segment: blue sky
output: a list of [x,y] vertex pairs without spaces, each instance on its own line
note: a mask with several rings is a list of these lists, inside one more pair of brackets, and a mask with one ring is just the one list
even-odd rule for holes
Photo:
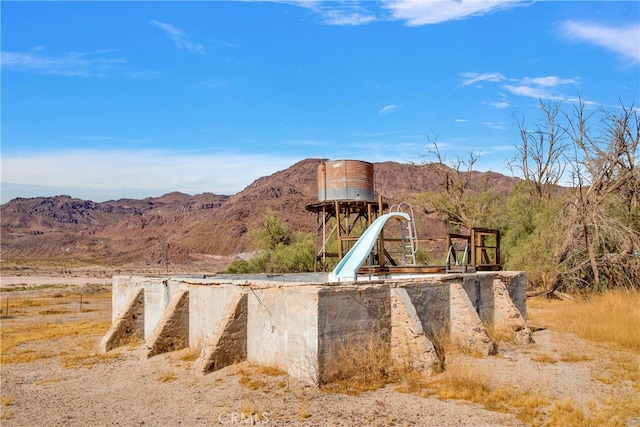
[[1,157],[2,203],[19,196],[67,194],[96,201],[129,197],[159,196],[167,192],[234,194],[259,177],[277,172],[306,157],[376,161],[420,162],[429,149],[429,140],[437,139],[445,156],[466,158],[471,149],[482,153],[476,169],[509,173],[504,161],[514,156],[518,136],[512,115],[535,121],[540,99],[572,104],[578,95],[591,107],[640,104],[640,2],[558,2],[382,0],[378,1],[148,2],[1,2]]

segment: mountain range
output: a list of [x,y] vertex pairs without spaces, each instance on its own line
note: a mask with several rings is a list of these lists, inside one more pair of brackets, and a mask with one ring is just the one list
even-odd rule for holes
[[[320,219],[315,214],[306,210],[305,206],[318,200],[317,169],[323,159],[306,159],[272,175],[260,178],[235,195],[206,193],[191,195],[175,192],[152,198],[112,200],[100,203],[64,195],[52,197],[17,198],[0,206],[2,265],[26,265],[39,264],[60,265],[161,266],[168,261],[173,265],[221,266],[237,254],[252,252],[256,249],[250,231],[260,227],[267,213],[272,212],[293,231],[316,233]],[[374,191],[390,205],[404,201],[414,201],[416,195],[428,191],[440,191],[442,182],[427,164],[405,164],[393,162],[374,163]],[[518,179],[491,172],[472,172],[471,184],[488,181],[494,191],[508,191]],[[415,213],[425,218],[416,222],[424,229],[417,232],[427,237],[444,236],[445,226],[427,213],[427,206],[414,206]]]

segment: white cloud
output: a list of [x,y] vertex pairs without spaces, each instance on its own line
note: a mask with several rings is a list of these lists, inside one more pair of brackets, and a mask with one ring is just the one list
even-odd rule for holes
[[566,37],[580,40],[600,46],[631,59],[635,62],[640,62],[640,24],[632,24],[622,27],[608,27],[603,25],[592,23],[572,21],[566,21],[561,24],[561,30]]
[[562,90],[567,86],[575,86],[579,83],[575,79],[561,78],[554,76],[547,76],[545,77],[526,77],[518,80],[513,79],[514,84],[506,84],[501,87],[514,95],[529,97],[547,99],[556,99],[561,100],[567,98],[562,94]]
[[403,107],[400,105],[391,104],[386,106],[384,106],[380,111],[379,109],[378,115],[384,115],[388,114],[397,109]]
[[345,1],[301,0],[262,0],[292,5],[308,9],[319,15],[322,23],[328,25],[361,25],[376,21],[396,20],[405,22],[410,26],[416,26],[439,23],[489,14],[516,7],[530,5],[532,1],[496,0],[382,0],[378,2],[349,0]]
[[375,20],[375,16],[369,13],[360,11],[347,11],[335,9],[323,11],[323,23],[329,25],[361,25],[369,23]]
[[463,19],[476,16],[480,16],[520,6],[529,4],[529,2],[506,0],[388,0],[384,3],[384,7],[391,11],[393,18],[399,20],[406,21],[407,25],[416,26],[441,23],[447,21]]
[[491,129],[498,130],[506,130],[506,126],[504,122],[484,122],[483,125]]
[[490,105],[496,108],[501,109],[507,108],[511,105],[509,102],[505,101],[497,101],[495,102],[491,102]]
[[169,38],[173,40],[175,46],[181,49],[185,49],[189,52],[192,53],[204,54],[205,52],[203,45],[191,42],[183,31],[176,27],[172,25],[153,20],[152,19],[151,23],[164,31]]
[[3,69],[25,70],[39,73],[69,76],[102,77],[115,70],[120,69],[123,65],[128,63],[127,59],[109,56],[113,51],[109,50],[105,50],[93,52],[73,52],[56,55],[45,55],[43,47],[39,46],[26,52],[22,52],[2,51],[0,60]]
[[265,155],[252,155],[232,153],[192,152],[181,152],[157,150],[116,150],[110,151],[81,150],[52,153],[40,153],[2,156],[2,182],[38,186],[45,185],[60,188],[82,188],[101,194],[112,193],[118,189],[134,187],[139,190],[147,190],[156,194],[158,190],[171,191],[180,191],[191,194],[206,192],[221,194],[235,194],[258,178],[286,168],[297,162],[299,158]]
[[504,75],[496,72],[492,73],[481,73],[466,72],[458,74],[464,78],[463,82],[460,87],[474,84],[485,81],[492,82],[498,82],[503,81],[506,79]]
[[[478,82],[501,83],[501,89],[513,95],[528,97],[547,99],[568,100],[573,99],[564,95],[563,91],[570,87],[574,89],[579,85],[579,80],[574,78],[564,78],[556,76],[522,77],[524,78],[511,78],[497,72],[487,73],[463,72],[458,75],[464,79],[458,87],[470,86],[481,87]],[[511,104],[506,95],[502,92],[500,101],[489,102],[489,104],[497,108],[508,108]]]
[[355,1],[341,1],[343,2],[327,1],[299,0],[265,0],[284,4],[288,4],[308,9],[319,15],[322,23],[326,25],[346,26],[349,25],[353,26],[366,24],[377,20],[378,18],[374,13],[362,6],[361,2]]
[[521,80],[522,84],[543,87],[556,87],[569,84],[576,84],[576,79],[562,78],[555,76],[546,76],[544,77],[526,77]]
[[455,119],[455,122],[462,123],[469,121],[466,119]]

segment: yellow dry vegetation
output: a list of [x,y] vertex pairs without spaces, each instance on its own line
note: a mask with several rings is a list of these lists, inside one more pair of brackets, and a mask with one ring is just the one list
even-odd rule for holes
[[538,353],[540,354],[535,354],[531,355],[530,360],[541,363],[545,363],[554,364],[558,362],[558,360],[552,356],[548,354],[544,353]]
[[12,396],[8,395],[3,395],[0,399],[1,406],[0,407],[0,420],[7,420],[11,418],[12,412],[8,407],[13,404],[13,400]]
[[177,377],[175,373],[171,372],[167,372],[167,373],[162,374],[157,377],[157,380],[164,383],[171,382],[177,379]]
[[[80,305],[74,308],[72,304],[80,302],[80,295],[56,293],[49,296],[39,296],[27,298],[9,297],[10,317],[4,321],[0,333],[0,361],[4,364],[28,363],[38,360],[59,357],[63,368],[91,367],[95,361],[113,359],[118,354],[100,355],[97,349],[97,340],[109,329],[110,321],[103,316],[98,317],[84,314]],[[111,292],[92,293],[84,296],[84,305],[88,304],[92,307],[102,307],[103,312],[108,310]],[[64,321],[60,318],[52,319],[50,315],[73,314],[72,321]],[[18,312],[17,307],[23,308]]]
[[359,340],[350,340],[329,350],[326,357],[321,387],[322,391],[356,395],[368,391],[375,390],[393,382],[398,376],[393,368],[394,364],[388,348],[378,334],[373,333]]
[[274,377],[287,375],[287,373],[281,369],[271,366],[258,366],[256,369],[256,373]]
[[99,335],[103,333],[110,327],[110,321],[91,321],[81,320],[81,321],[62,323],[41,323],[22,325],[10,327],[3,327],[0,336],[0,357],[1,363],[27,363],[42,358],[48,358],[56,355],[49,351],[42,351],[38,352],[31,349],[14,349],[24,344],[44,340],[50,341],[63,338],[84,336],[89,335]]
[[276,367],[264,365],[255,365],[250,363],[243,365],[245,367],[236,367],[235,372],[228,375],[239,375],[238,383],[251,390],[256,390],[265,388],[274,389],[283,388],[287,386],[287,381],[276,380],[276,377],[288,375],[286,372]]
[[483,405],[487,410],[515,414],[521,421],[531,424],[538,425],[543,420],[546,408],[550,403],[548,398],[538,391],[519,391],[512,388],[494,386],[492,373],[480,371],[474,367],[466,365],[451,367],[439,378],[433,381],[429,385],[440,399],[455,399],[469,401]]
[[541,326],[558,331],[572,333],[579,337],[590,341],[615,345],[619,350],[628,350],[640,354],[640,309],[640,291],[621,289],[591,296],[587,300],[575,301],[563,301],[534,298],[527,300],[527,305],[536,310],[530,310],[529,322]]
[[[494,386],[493,373],[480,371],[477,366],[447,366],[445,373],[429,379],[421,373],[407,369],[410,363],[398,366],[391,361],[383,343],[374,337],[367,341],[356,344],[349,342],[331,351],[326,376],[329,380],[320,387],[325,391],[356,395],[362,392],[376,389],[394,381],[397,385],[395,391],[423,396],[435,395],[442,399],[464,400],[480,404],[488,410],[513,414],[521,421],[529,425],[551,426],[627,426],[631,420],[640,419],[640,368],[637,355],[640,351],[640,292],[615,291],[578,302],[535,300],[531,305],[535,314],[530,322],[562,332],[568,332],[588,341],[606,344],[621,351],[603,362],[593,374],[594,379],[612,386],[611,396],[597,396],[586,408],[572,400],[558,400],[554,397],[545,395],[543,390],[521,390],[516,387]],[[547,364],[588,362],[600,357],[585,353],[584,349],[576,348],[575,353],[565,349],[558,358],[541,351],[531,353],[530,360]],[[447,352],[460,353],[445,337],[435,337],[438,345]],[[495,331],[491,331],[500,339],[505,338]],[[632,390],[625,386],[630,383]]]

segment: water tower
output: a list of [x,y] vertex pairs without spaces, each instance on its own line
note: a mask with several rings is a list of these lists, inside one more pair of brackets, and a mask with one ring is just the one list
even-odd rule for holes
[[307,210],[318,214],[318,220],[319,226],[317,232],[316,270],[327,271],[331,260],[341,260],[361,234],[387,207],[382,201],[380,196],[376,199],[374,192],[373,164],[368,162],[356,160],[332,160],[319,163],[317,173],[318,201],[306,206]]

